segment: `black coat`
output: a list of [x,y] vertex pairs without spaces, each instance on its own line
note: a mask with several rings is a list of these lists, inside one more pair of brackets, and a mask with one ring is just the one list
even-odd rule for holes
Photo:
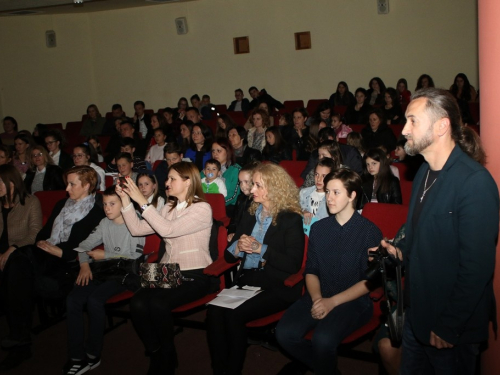
[[[52,165],[49,164],[46,166],[46,170],[43,182],[43,191],[60,190],[64,190],[66,186],[63,179],[63,171],[60,167],[56,165]],[[31,194],[31,187],[36,173],[30,169],[27,170],[24,183],[29,193]]]
[[363,124],[367,123],[371,107],[370,105],[365,103],[358,112],[355,109],[355,104],[352,105],[348,107],[344,115],[345,124],[349,125],[354,124]]
[[[276,225],[270,225],[265,235],[263,243],[268,246],[266,252],[263,257],[266,262],[262,271],[250,271],[242,276],[244,278],[249,275],[254,286],[259,286],[266,290],[274,290],[288,302],[292,302],[300,298],[302,291],[303,283],[299,283],[295,286],[291,288],[284,285],[284,280],[300,270],[302,263],[304,251],[304,238],[302,218],[299,214],[290,212],[281,212],[278,216]],[[245,211],[235,234],[229,246],[239,239],[243,234],[250,235],[256,223],[256,217]],[[232,263],[236,262],[239,258],[234,257],[230,252],[226,250],[225,255],[225,261]]]
[[374,132],[369,125],[362,129],[361,133],[365,147],[367,150],[381,146],[381,145],[385,147],[388,153],[394,150],[396,146],[397,140],[392,130],[385,124],[381,123],[376,131]]
[[[390,177],[390,187],[388,191],[384,193],[382,193],[378,190],[376,194],[378,203],[383,203],[402,204],[402,197],[399,180],[398,178],[391,174]],[[373,190],[373,176],[369,175],[363,179],[363,183],[362,187],[363,191],[362,194],[361,199],[358,199],[357,205],[358,205],[357,209],[362,209],[364,205],[370,201],[372,196]]]
[[61,150],[61,151],[59,159],[59,165],[63,171],[67,171],[66,170],[73,167],[74,165],[74,163],[72,157],[68,154]]
[[[248,99],[247,98],[243,98],[241,104],[241,108],[245,118],[250,110],[250,103]],[[235,111],[235,109],[237,102],[235,99],[234,101],[232,101],[228,109],[228,111]]]

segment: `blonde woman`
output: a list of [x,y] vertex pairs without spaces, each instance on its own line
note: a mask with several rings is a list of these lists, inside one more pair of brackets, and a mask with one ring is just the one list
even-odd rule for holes
[[251,123],[253,127],[248,131],[247,138],[248,146],[252,148],[256,149],[262,152],[266,144],[265,133],[266,129],[270,126],[270,121],[269,116],[265,110],[257,109],[253,111],[251,118]]
[[27,170],[24,182],[27,189],[30,194],[40,191],[61,190],[65,190],[65,184],[63,178],[63,172],[62,168],[55,164],[44,147],[37,145],[31,149],[30,153],[31,159],[30,164],[30,168]]
[[242,372],[247,343],[245,323],[286,309],[301,296],[302,283],[291,288],[284,286],[284,279],[299,271],[303,259],[304,245],[301,210],[298,197],[298,189],[293,181],[282,167],[272,164],[264,164],[256,167],[252,174],[253,186],[250,193],[254,198],[249,210],[244,213],[234,236],[225,253],[225,260],[233,263],[240,259],[242,260],[242,275],[235,281],[241,286],[247,285],[261,287],[263,291],[235,309],[230,309],[214,306],[209,306],[207,317],[207,332],[214,373],[238,374]]

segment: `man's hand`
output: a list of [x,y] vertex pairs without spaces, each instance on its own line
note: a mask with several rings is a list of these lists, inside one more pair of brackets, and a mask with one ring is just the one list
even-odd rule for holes
[[431,330],[430,337],[430,345],[436,347],[437,349],[452,348],[453,348],[453,345],[449,343],[442,339],[433,332]]

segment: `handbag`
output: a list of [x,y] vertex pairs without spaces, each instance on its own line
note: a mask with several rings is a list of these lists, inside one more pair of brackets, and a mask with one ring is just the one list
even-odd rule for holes
[[115,258],[103,261],[93,262],[89,264],[93,275],[93,281],[99,284],[109,281],[115,281],[130,290],[134,292],[140,288],[139,277],[139,266],[146,259],[145,254],[136,259],[122,258]]
[[142,263],[140,266],[141,287],[146,288],[175,288],[181,285],[183,281],[191,280],[183,277],[181,273],[179,263]]

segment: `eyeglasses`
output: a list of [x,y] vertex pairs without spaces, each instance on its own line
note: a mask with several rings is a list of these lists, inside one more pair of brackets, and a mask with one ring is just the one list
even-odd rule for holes
[[82,158],[86,156],[85,154],[74,154],[71,156],[75,159],[76,158]]
[[43,155],[43,153],[39,153],[35,154],[32,154],[32,158],[42,157]]

